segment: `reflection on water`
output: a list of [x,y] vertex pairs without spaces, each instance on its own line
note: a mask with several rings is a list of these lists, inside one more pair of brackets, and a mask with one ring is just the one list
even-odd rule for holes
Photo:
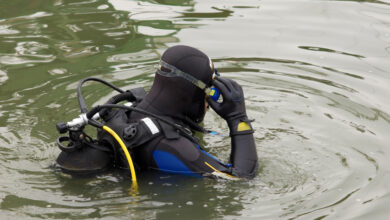
[[[389,143],[390,119],[388,96],[390,47],[389,4],[385,1],[321,1],[305,0],[283,1],[259,1],[255,0],[206,2],[202,1],[66,0],[46,1],[40,0],[28,1],[0,1],[0,218],[20,218],[82,218],[190,219],[389,219],[387,208],[390,199],[388,159],[390,155]],[[75,91],[78,81],[89,76],[101,77],[125,89],[141,86],[150,88],[156,63],[167,46],[186,44],[197,47],[210,55],[221,73],[238,81],[244,89],[249,117],[256,119],[254,123],[257,148],[260,158],[260,167],[256,179],[245,182],[202,180],[159,174],[140,174],[140,192],[135,196],[130,195],[130,178],[127,173],[113,171],[94,177],[72,178],[62,173],[52,164],[59,152],[54,142],[58,135],[54,128],[56,122],[69,120],[79,114]],[[228,158],[230,141],[228,137],[203,136],[209,152],[225,160]],[[89,105],[104,102],[113,93],[108,89],[92,83],[83,90]],[[209,111],[205,119],[205,127],[223,133],[228,133],[225,122]]]

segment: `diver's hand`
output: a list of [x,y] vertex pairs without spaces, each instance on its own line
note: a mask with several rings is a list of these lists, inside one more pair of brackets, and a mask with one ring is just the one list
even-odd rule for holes
[[213,83],[215,87],[219,90],[223,98],[222,104],[208,97],[208,102],[212,109],[219,115],[226,120],[229,127],[231,136],[246,134],[253,134],[253,129],[250,122],[247,117],[245,105],[245,101],[242,87],[238,83],[233,80],[227,78],[217,77]]
[[223,102],[221,103],[215,101],[208,96],[208,102],[211,107],[214,111],[228,122],[237,119],[242,118],[246,118],[245,100],[242,88],[238,83],[231,79],[219,77],[217,77],[213,83],[215,87],[219,90],[223,98]]
[[208,97],[208,102],[212,109],[219,115],[226,120],[229,127],[231,136],[247,134],[251,134],[254,132],[250,122],[247,117],[245,105],[245,101],[242,87],[238,83],[233,80],[227,78],[217,77],[213,83],[215,87],[219,90],[223,98],[222,103],[215,101],[210,97]]

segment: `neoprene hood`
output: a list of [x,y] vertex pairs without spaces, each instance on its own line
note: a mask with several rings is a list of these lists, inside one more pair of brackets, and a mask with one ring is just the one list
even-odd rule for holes
[[[180,119],[188,118],[197,123],[203,120],[205,113],[204,107],[205,97],[205,93],[211,85],[214,71],[213,63],[208,56],[199,50],[192,47],[179,45],[168,48],[162,55],[160,65],[164,62],[165,66],[160,66],[156,73],[154,81],[151,90],[140,105],[140,107],[155,113],[158,113]],[[194,85],[198,83],[203,84],[207,89],[202,89],[198,85]],[[183,73],[180,75],[171,74],[176,71]]]

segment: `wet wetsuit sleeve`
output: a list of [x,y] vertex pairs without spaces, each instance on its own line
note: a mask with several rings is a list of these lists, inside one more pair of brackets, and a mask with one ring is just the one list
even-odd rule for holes
[[231,137],[231,144],[232,146],[230,158],[233,167],[232,174],[235,176],[247,178],[251,179],[255,176],[257,171],[258,165],[258,158],[254,139],[253,134],[243,134],[241,135],[235,135]]

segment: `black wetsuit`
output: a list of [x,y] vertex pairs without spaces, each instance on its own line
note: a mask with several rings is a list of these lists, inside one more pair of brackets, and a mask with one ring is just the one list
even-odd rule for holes
[[[153,85],[150,91],[137,107],[161,116],[167,117],[172,121],[183,126],[192,126],[202,121],[205,113],[206,88],[200,88],[199,84],[204,84],[209,87],[214,86],[219,89],[223,98],[223,102],[219,103],[208,98],[208,102],[212,109],[225,119],[230,129],[231,147],[230,164],[223,163],[207,153],[194,141],[180,134],[176,137],[164,135],[134,150],[137,163],[143,168],[160,170],[167,172],[197,176],[212,175],[218,175],[226,177],[232,176],[249,178],[253,178],[257,171],[257,155],[252,126],[246,115],[244,95],[241,87],[234,80],[218,77],[213,80],[213,75],[216,71],[210,58],[202,52],[194,48],[186,46],[174,46],[165,51],[160,62],[160,67],[156,73]],[[146,116],[134,114],[130,118],[141,118]]]
[[246,178],[252,178],[256,175],[257,167],[257,155],[252,134],[245,134],[232,136],[232,147],[230,159],[230,163],[224,163],[219,160],[202,149],[201,146],[192,140],[178,133],[166,136],[159,125],[156,122],[155,124],[161,134],[147,143],[134,149],[133,154],[137,165],[143,170],[156,170],[169,173],[200,177],[209,176],[227,178],[241,177]]

